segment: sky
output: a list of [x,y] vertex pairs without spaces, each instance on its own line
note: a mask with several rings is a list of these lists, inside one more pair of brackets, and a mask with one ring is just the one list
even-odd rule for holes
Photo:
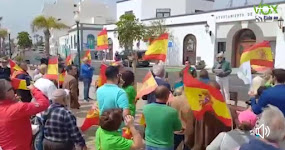
[[[28,31],[31,36],[31,29],[30,25],[33,18],[41,14],[41,11],[43,7],[44,2],[48,3],[52,3],[56,1],[54,0],[0,0],[0,16],[4,17],[3,18],[1,22],[1,27],[9,29],[11,33],[11,37],[14,38],[16,37],[18,32],[24,31]],[[115,3],[115,0],[101,0],[109,4]],[[77,2],[80,0],[69,0],[72,1]]]

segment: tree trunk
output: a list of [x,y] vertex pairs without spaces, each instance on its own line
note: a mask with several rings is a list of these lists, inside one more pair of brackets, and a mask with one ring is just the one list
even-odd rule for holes
[[50,52],[50,45],[49,41],[50,37],[50,32],[47,28],[44,32],[45,40],[45,51],[47,56],[49,56]]

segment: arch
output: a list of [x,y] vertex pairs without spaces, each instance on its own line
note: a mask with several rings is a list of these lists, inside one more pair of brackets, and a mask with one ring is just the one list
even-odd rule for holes
[[191,65],[195,65],[196,63],[196,50],[197,42],[196,38],[193,34],[189,34],[185,36],[183,42],[183,62],[182,62],[184,65],[187,60]]
[[247,28],[243,28],[241,24],[241,22],[236,22],[234,26],[230,29],[227,35],[226,45],[226,49],[225,54],[226,59],[231,60],[232,66],[233,67],[239,67],[239,60],[236,64],[237,59],[235,54],[236,50],[237,41],[235,41],[238,34],[238,33],[244,29],[248,29],[252,31],[254,34],[256,38],[256,43],[261,42],[264,40],[264,36],[263,32],[259,26],[255,23],[251,22],[249,22]]
[[234,43],[233,42],[234,47],[233,58],[233,62],[232,62],[234,67],[239,67],[240,63],[240,58],[244,50],[250,47],[256,43],[256,36],[253,31],[247,28],[248,29],[243,29],[237,32],[233,39]]
[[87,37],[87,48],[90,49],[95,49],[95,36],[91,34],[88,34]]

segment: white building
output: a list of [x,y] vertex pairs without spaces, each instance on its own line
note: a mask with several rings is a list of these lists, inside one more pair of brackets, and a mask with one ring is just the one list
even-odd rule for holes
[[[214,5],[212,1],[196,0],[157,0],[153,1],[147,0],[127,0],[123,1],[117,2],[117,20],[123,13],[134,13],[144,24],[148,25],[159,17],[164,17],[166,25],[173,37],[173,47],[168,49],[168,55],[172,57],[167,61],[171,65],[182,65],[187,59],[193,64],[195,64],[197,60],[204,60],[208,68],[212,67],[215,61],[215,55],[221,51],[225,51],[226,59],[231,62],[233,67],[238,67],[241,53],[246,48],[258,42],[265,40],[270,41],[272,49],[275,55],[275,66],[285,68],[285,59],[281,58],[285,55],[284,46],[285,48],[285,34],[283,29],[283,25],[279,25],[277,19],[272,22],[256,22],[256,14],[254,10],[253,3],[245,3],[245,6],[235,7],[234,5],[236,1],[229,1],[230,8],[218,10],[209,10]],[[118,51],[122,50],[119,46],[116,31],[116,25],[106,25],[104,26],[108,31],[108,36],[113,42],[113,47],[114,51]],[[273,5],[278,4],[278,14],[272,14],[275,16],[285,18],[285,2],[270,3]],[[141,44],[140,48],[136,48],[136,44],[134,42],[134,49],[147,49],[146,44]],[[209,28],[206,33],[206,24]],[[199,13],[194,13],[195,11]]]
[[[116,17],[115,13],[112,13],[114,8],[107,5],[100,0],[81,0],[79,3],[75,4],[73,0],[57,0],[56,2],[51,4],[47,3],[44,4],[42,12],[44,16],[52,16],[60,20],[60,22],[64,23],[70,27],[70,29],[63,30],[57,31],[59,30],[51,30],[51,42],[50,46],[52,55],[56,55],[58,53],[64,56],[67,54],[65,52],[67,49],[68,53],[75,53],[77,49],[77,35],[75,22],[74,17],[74,11],[79,11],[79,15],[80,21],[79,28],[80,50],[90,49],[94,49],[94,43],[96,39],[96,36],[101,29],[102,31],[103,24],[114,23]],[[91,47],[86,47],[87,43]],[[89,42],[88,42],[87,37],[89,37]],[[67,43],[63,43],[64,40]]]

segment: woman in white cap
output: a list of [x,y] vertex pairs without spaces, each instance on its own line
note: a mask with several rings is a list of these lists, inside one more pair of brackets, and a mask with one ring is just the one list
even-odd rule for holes
[[229,77],[228,77],[231,73],[232,71],[230,63],[226,61],[224,56],[223,51],[216,56],[217,58],[217,62],[212,69],[213,73],[215,73],[216,77],[216,81],[218,82],[221,87],[221,91],[227,103],[228,103],[230,99],[229,88]]

